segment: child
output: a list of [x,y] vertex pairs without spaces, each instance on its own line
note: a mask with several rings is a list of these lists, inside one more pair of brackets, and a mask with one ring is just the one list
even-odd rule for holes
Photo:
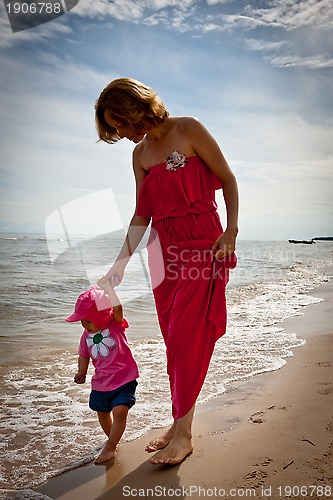
[[82,334],[78,350],[78,371],[73,380],[78,384],[85,383],[90,357],[95,368],[94,374],[91,381],[92,387],[89,403],[90,408],[97,412],[100,424],[108,439],[100,455],[96,458],[95,463],[99,464],[115,458],[117,447],[125,429],[128,411],[135,403],[136,379],[139,375],[137,365],[130,350],[125,333],[128,323],[123,317],[122,306],[116,293],[110,284],[101,285],[108,295],[97,285],[80,294],[77,300],[74,313],[65,319],[69,322],[80,321],[85,330]]

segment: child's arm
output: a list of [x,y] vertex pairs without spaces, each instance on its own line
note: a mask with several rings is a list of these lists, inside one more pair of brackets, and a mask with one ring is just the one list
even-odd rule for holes
[[123,309],[118,296],[114,289],[109,281],[102,283],[100,278],[97,283],[100,288],[101,288],[107,293],[113,308],[113,314],[114,318],[117,322],[122,323],[123,319]]
[[78,384],[82,384],[85,383],[89,362],[89,358],[86,358],[82,356],[78,356],[78,371],[74,377],[74,382]]

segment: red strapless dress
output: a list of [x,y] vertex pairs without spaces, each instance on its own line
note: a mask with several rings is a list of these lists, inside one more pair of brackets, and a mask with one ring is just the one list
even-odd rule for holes
[[[158,319],[166,347],[167,367],[170,383],[173,413],[173,417],[177,419],[186,415],[196,401],[205,379],[216,340],[225,333],[227,320],[225,290],[229,275],[229,269],[237,266],[235,253],[219,262],[210,252],[213,243],[223,232],[215,200],[215,190],[222,188],[221,182],[217,177],[198,156],[187,157],[174,153],[167,161],[151,167],[141,186],[137,207],[137,215],[152,218],[151,231],[147,247],[150,271]],[[164,278],[161,282],[161,254],[164,268],[163,272]],[[173,161],[173,155],[177,161]]]

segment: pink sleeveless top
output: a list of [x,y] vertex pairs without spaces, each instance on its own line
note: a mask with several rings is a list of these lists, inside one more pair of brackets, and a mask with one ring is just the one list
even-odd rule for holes
[[184,157],[175,151],[166,161],[151,167],[142,183],[139,195],[137,207],[137,215],[144,217],[151,217],[156,221],[164,218],[182,216],[192,213],[201,213],[217,208],[215,200],[215,190],[222,189],[222,184],[218,177],[207,166],[199,156]]

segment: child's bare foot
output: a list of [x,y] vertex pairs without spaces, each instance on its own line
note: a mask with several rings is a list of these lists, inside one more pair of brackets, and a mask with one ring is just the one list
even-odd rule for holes
[[117,449],[108,442],[107,441],[104,447],[99,456],[95,459],[94,463],[96,464],[100,464],[114,459],[117,453]]
[[175,425],[173,424],[167,432],[161,436],[157,437],[150,441],[148,445],[146,446],[145,451],[150,452],[154,452],[165,448],[170,442],[174,435],[175,429]]
[[180,436],[182,437],[173,438],[167,446],[163,449],[157,452],[149,461],[151,463],[155,465],[157,464],[176,465],[180,463],[189,455],[193,452],[192,440],[186,437]]

